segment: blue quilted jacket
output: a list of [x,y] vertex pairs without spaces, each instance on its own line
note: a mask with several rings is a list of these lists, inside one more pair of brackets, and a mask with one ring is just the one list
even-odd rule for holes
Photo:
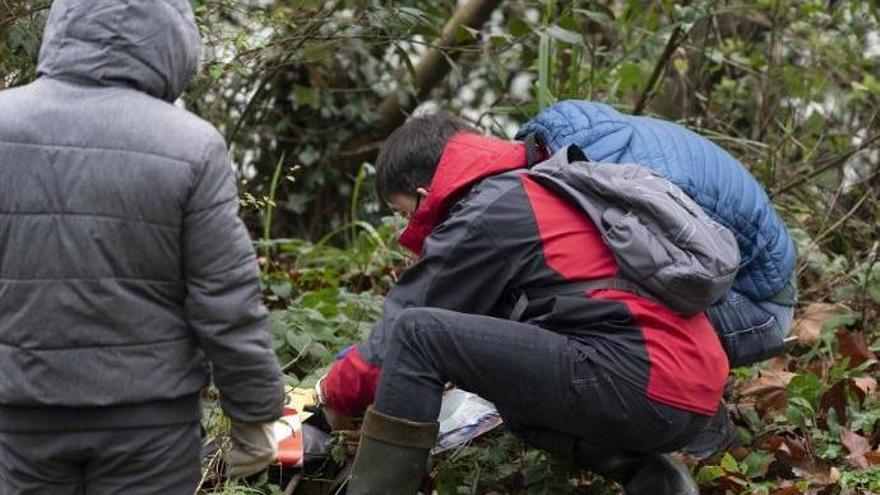
[[637,163],[663,173],[705,209],[713,218],[733,231],[736,236],[741,252],[741,266],[733,288],[755,300],[765,300],[780,291],[793,273],[796,261],[796,249],[781,219],[774,209],[765,191],[741,163],[714,143],[679,125],[652,118],[622,114],[608,105],[586,101],[567,100],[549,107],[521,128],[517,137],[521,138],[530,133],[535,133],[539,140],[553,151],[570,144],[578,145],[592,161],[614,163]]

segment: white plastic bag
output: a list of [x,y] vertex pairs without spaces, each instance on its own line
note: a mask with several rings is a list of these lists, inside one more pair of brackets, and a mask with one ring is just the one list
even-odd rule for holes
[[503,422],[494,405],[474,394],[457,389],[453,389],[444,393],[439,418],[440,425],[437,444],[432,451],[434,454],[448,450],[463,444],[499,426]]

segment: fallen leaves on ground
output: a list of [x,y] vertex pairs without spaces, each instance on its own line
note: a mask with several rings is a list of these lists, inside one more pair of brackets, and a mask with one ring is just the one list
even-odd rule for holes
[[791,335],[797,338],[798,344],[807,347],[814,345],[820,341],[823,326],[828,319],[834,316],[841,314],[847,310],[840,305],[820,302],[815,302],[806,306],[799,314],[793,325]]
[[740,394],[745,397],[754,397],[756,409],[764,415],[772,411],[778,412],[784,410],[787,403],[788,392],[788,386],[791,381],[797,374],[781,370],[763,370],[740,390]]
[[856,469],[865,469],[869,467],[870,463],[866,457],[866,455],[871,449],[868,439],[846,428],[844,428],[841,434],[841,443],[847,448],[849,452],[847,459]]
[[844,357],[849,357],[851,366],[859,366],[870,360],[876,361],[877,357],[874,352],[870,350],[865,334],[861,332],[847,330],[841,327],[836,334],[839,346],[839,353]]

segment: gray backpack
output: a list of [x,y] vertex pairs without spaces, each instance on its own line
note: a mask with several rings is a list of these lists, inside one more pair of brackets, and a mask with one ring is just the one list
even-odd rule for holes
[[[607,288],[629,290],[658,301],[677,313],[689,315],[703,311],[723,296],[731,287],[740,262],[739,249],[733,233],[713,220],[679,188],[656,171],[634,164],[623,165],[591,163],[578,147],[570,146],[560,150],[549,159],[533,166],[526,172],[532,179],[575,204],[592,219],[613,253],[619,268],[619,277],[569,284],[565,293]],[[546,287],[523,294],[514,311],[513,319],[519,319],[529,300],[559,294],[560,287]],[[527,140],[530,164],[534,155],[533,144]]]

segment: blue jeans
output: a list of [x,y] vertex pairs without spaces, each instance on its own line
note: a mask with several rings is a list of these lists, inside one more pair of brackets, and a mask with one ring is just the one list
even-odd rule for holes
[[785,305],[767,301],[754,302],[741,293],[732,290],[719,301],[708,309],[706,313],[714,327],[728,356],[731,367],[746,366],[775,356],[782,352],[785,338],[790,334],[794,305]]

